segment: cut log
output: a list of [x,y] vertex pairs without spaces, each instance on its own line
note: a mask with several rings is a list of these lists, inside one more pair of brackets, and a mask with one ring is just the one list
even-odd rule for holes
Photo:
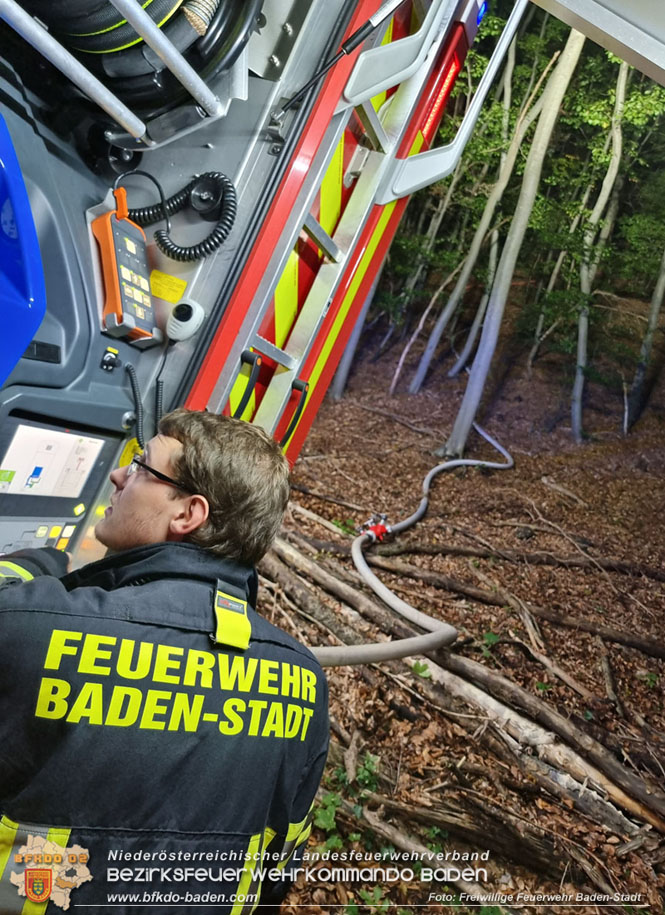
[[480,809],[474,803],[471,811],[450,800],[427,807],[404,803],[380,794],[366,792],[367,800],[409,821],[420,823],[428,827],[435,826],[448,832],[478,850],[488,849],[511,860],[523,863],[540,873],[560,879],[565,870],[565,859],[561,857],[552,839],[541,829],[488,800]]
[[574,725],[554,709],[516,684],[476,662],[442,650],[432,658],[444,669],[455,674],[464,681],[476,684],[487,691],[486,695],[496,698],[510,707],[526,712],[533,720],[561,738],[593,765],[605,777],[595,778],[618,804],[655,826],[659,831],[665,833],[665,793],[655,785],[649,785],[644,780],[627,769],[601,745]]

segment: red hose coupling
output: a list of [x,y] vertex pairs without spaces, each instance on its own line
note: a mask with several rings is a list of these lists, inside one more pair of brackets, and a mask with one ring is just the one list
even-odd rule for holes
[[380,542],[386,537],[388,533],[388,529],[385,524],[379,523],[381,524],[376,524],[369,527],[366,532],[368,535],[372,536],[374,540],[378,540]]

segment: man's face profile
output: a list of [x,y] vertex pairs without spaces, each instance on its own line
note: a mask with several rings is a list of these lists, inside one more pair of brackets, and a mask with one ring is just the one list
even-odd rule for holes
[[[204,522],[207,516],[207,502],[203,497],[189,494],[156,477],[146,469],[137,466],[128,474],[128,467],[118,467],[111,472],[110,479],[114,487],[109,506],[95,528],[95,535],[100,542],[115,552],[153,543],[182,540],[186,534]],[[170,477],[174,477],[173,459],[180,453],[182,446],[178,440],[164,435],[157,435],[147,443],[140,461]]]

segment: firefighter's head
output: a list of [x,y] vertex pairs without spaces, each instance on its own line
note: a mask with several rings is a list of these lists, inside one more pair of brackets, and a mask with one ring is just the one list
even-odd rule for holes
[[159,434],[147,443],[145,451],[129,468],[118,468],[110,475],[115,488],[110,509],[97,525],[96,536],[104,544],[115,551],[162,541],[184,541],[194,543],[224,557],[250,564],[256,563],[269,548],[279,528],[289,495],[289,467],[277,443],[260,428],[231,418],[211,413],[179,409],[163,417],[159,425]]

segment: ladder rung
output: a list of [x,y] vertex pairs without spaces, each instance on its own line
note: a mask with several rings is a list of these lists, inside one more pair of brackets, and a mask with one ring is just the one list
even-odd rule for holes
[[356,107],[356,111],[373,149],[380,152],[387,152],[390,146],[390,140],[384,129],[377,113],[371,101],[366,101]]
[[343,256],[342,252],[329,235],[315,218],[310,214],[307,215],[303,228],[307,234],[317,245],[328,259],[335,263],[340,263]]
[[288,369],[295,369],[297,365],[297,360],[261,336],[256,333],[249,345],[265,356]]

